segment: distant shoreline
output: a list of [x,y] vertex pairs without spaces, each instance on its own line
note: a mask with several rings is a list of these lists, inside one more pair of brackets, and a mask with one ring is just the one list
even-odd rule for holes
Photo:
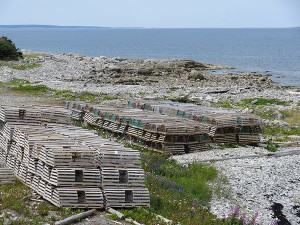
[[33,24],[31,25],[0,25],[0,28],[45,28],[49,29],[53,28],[72,29],[83,29],[81,28],[90,29],[291,29],[300,28],[300,27],[243,27],[236,28],[224,27],[210,27],[212,28],[189,27],[183,28],[185,27],[171,27],[173,28],[167,27],[115,27],[95,26],[71,26],[51,25],[39,25]]

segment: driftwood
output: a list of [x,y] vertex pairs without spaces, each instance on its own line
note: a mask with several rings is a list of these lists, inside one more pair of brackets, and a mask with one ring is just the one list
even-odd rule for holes
[[92,209],[90,210],[85,212],[72,216],[60,221],[55,222],[55,225],[63,225],[70,224],[76,220],[78,219],[82,219],[87,217],[93,214],[96,210],[97,209]]
[[229,91],[230,91],[230,89],[224,89],[226,90],[221,90],[209,91],[205,93],[207,94],[213,94],[226,93]]
[[122,221],[124,218],[124,214],[123,214],[112,208],[108,208],[108,210],[107,211],[112,214],[116,214]]
[[135,225],[143,225],[129,218],[125,218],[125,221]]

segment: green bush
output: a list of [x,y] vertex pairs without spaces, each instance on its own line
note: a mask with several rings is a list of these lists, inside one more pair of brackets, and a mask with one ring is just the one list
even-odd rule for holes
[[4,36],[0,38],[0,60],[8,61],[9,60],[18,60],[18,59],[23,57],[22,53],[20,51],[11,40]]

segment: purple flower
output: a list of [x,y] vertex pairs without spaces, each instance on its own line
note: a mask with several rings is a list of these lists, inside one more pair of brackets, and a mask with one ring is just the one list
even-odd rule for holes
[[237,216],[235,217],[239,217],[239,208],[238,205],[235,209],[234,214]]

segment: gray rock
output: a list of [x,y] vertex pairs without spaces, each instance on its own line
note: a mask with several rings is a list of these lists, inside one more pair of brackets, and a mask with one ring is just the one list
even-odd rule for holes
[[192,70],[188,76],[188,79],[198,80],[201,81],[199,80],[204,80],[205,78],[203,74],[204,73],[200,73],[202,72],[196,70]]

